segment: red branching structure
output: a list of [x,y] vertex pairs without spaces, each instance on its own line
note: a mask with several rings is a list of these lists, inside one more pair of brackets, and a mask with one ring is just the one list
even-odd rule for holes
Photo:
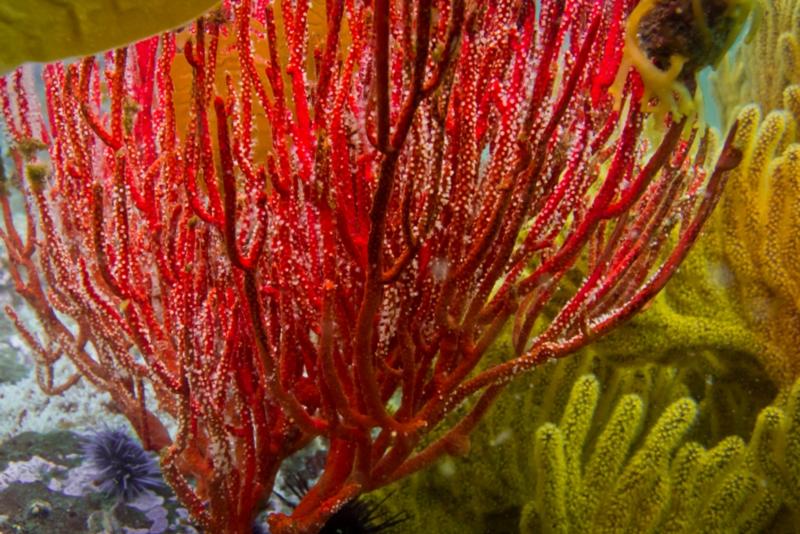
[[[81,378],[109,394],[150,449],[160,450],[164,474],[196,521],[210,532],[245,533],[268,496],[282,461],[320,435],[330,447],[323,475],[290,516],[272,515],[272,532],[315,532],[341,503],[423,468],[444,454],[466,454],[469,434],[508,382],[544,361],[570,354],[634,314],[662,287],[686,254],[722,191],[726,171],[738,163],[730,134],[715,165],[708,165],[709,143],[689,118],[666,121],[662,138],[651,147],[643,135],[642,83],[637,73],[629,72],[621,111],[606,93],[620,64],[625,20],[634,0],[543,0],[539,11],[534,1],[326,0],[327,32],[312,51],[307,1],[232,0],[182,34],[168,33],[106,54],[44,67],[45,105],[42,112],[22,70],[0,81],[0,95],[15,171],[2,185],[3,238],[17,290],[39,317],[45,339],[39,340],[8,310],[37,356],[37,375],[44,391],[57,395]],[[502,363],[487,366],[480,361],[503,331],[509,331],[514,349]],[[15,229],[9,199],[12,179],[26,201],[27,231]],[[72,378],[55,385],[53,367],[63,357],[76,369]],[[170,413],[180,425],[171,437],[157,414]],[[180,69],[191,71],[190,84],[173,84]],[[177,101],[189,102],[188,110],[176,116]],[[584,272],[579,284],[565,275]]]

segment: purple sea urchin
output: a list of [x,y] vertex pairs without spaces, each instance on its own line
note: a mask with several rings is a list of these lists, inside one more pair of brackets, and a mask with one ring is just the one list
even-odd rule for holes
[[163,483],[158,466],[137,441],[122,429],[104,429],[85,436],[83,440],[84,458],[96,469],[97,477],[95,482],[101,491],[112,497],[125,501],[131,500],[147,490],[162,487]]

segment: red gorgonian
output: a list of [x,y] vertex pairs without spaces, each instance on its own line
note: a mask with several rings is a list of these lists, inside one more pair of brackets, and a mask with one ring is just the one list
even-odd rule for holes
[[[644,134],[646,90],[640,75],[632,69],[618,101],[607,95],[622,61],[627,19],[635,0],[541,0],[500,1],[426,0],[326,0],[323,35],[308,32],[309,1],[229,0],[182,32],[171,32],[98,56],[43,67],[44,101],[41,107],[27,71],[19,70],[0,81],[0,95],[14,169],[0,181],[5,243],[15,288],[35,312],[44,330],[35,336],[7,309],[36,355],[38,380],[45,391],[56,395],[82,378],[109,394],[149,449],[161,451],[162,471],[198,524],[215,533],[246,533],[270,492],[282,461],[320,435],[329,448],[324,474],[290,516],[271,515],[272,533],[314,533],[341,503],[421,469],[442,455],[467,453],[468,435],[507,383],[543,361],[570,354],[640,310],[676,270],[720,195],[726,171],[739,162],[730,135],[712,166],[707,135],[699,135],[695,118],[662,118],[662,134],[652,147]],[[9,198],[12,183],[24,199],[28,230],[14,228]],[[480,361],[500,336],[510,336],[512,348],[500,364]],[[76,371],[65,383],[54,384],[53,365],[67,359]],[[179,430],[170,436],[158,413],[176,417]]]

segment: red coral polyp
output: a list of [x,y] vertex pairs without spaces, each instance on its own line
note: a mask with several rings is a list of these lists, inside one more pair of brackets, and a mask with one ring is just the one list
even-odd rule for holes
[[[149,449],[160,450],[164,475],[197,522],[211,532],[244,533],[268,496],[282,461],[320,435],[330,450],[324,472],[290,516],[272,516],[272,532],[315,532],[341,504],[429,465],[443,454],[466,454],[469,434],[507,383],[546,360],[568,355],[636,313],[666,283],[697,236],[737,159],[728,139],[718,165],[706,170],[707,140],[690,118],[668,119],[653,147],[643,135],[642,82],[629,72],[619,112],[607,92],[622,59],[623,23],[632,0],[566,0],[474,2],[438,0],[312,3],[229,0],[220,11],[197,20],[187,32],[165,34],[94,58],[44,67],[44,113],[20,70],[0,82],[0,98],[13,161],[26,205],[29,227],[23,236],[13,224],[9,194],[0,195],[11,274],[17,289],[42,322],[44,341],[15,321],[36,353],[41,387],[56,394],[82,378],[110,395]],[[65,384],[54,384],[52,365],[64,357],[76,368]],[[178,419],[178,432],[171,436],[159,419],[164,412]],[[483,358],[491,348],[507,347],[501,361]],[[309,20],[325,19],[323,34],[310,32]]]

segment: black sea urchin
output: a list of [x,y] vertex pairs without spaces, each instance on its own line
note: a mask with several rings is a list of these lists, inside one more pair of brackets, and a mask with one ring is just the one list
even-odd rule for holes
[[149,489],[156,489],[163,486],[159,469],[151,457],[134,438],[122,429],[106,429],[95,432],[84,437],[83,442],[84,457],[96,471],[96,483],[101,491],[112,497],[127,501],[131,500]]
[[332,516],[328,520],[319,534],[375,534],[386,532],[409,519],[407,515],[403,513],[392,514],[383,508],[383,501],[371,501],[361,497],[345,504]]
[[[381,500],[375,500],[363,497],[359,497],[344,504],[329,518],[318,534],[378,534],[388,532],[411,518],[406,512],[392,513],[385,509],[383,505],[388,495]],[[309,482],[302,474],[295,472],[287,475],[287,486],[295,498],[301,499],[308,490]],[[293,507],[298,504],[278,493],[274,492],[288,506]],[[262,534],[258,530],[254,529],[253,534]]]

